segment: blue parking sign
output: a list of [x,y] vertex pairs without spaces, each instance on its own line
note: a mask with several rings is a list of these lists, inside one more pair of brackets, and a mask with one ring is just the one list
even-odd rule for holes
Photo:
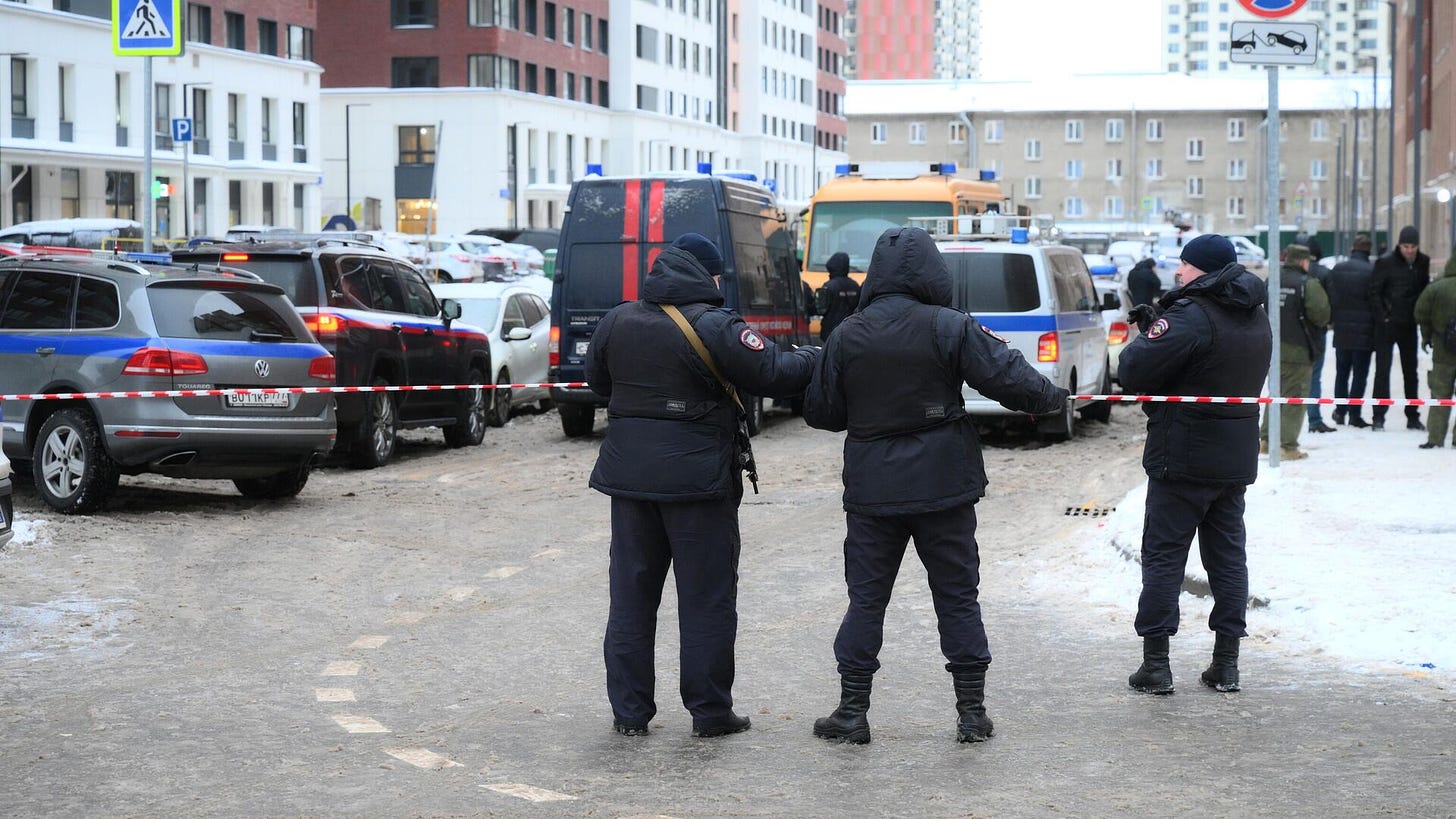
[[182,28],[182,0],[112,0],[113,53],[120,56],[176,56],[182,53],[184,38]]
[[191,142],[193,138],[193,122],[191,118],[173,118],[171,122],[172,138],[174,142]]

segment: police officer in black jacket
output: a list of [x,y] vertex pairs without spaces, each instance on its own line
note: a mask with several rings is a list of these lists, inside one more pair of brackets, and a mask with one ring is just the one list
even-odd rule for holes
[[[1415,227],[1407,225],[1399,232],[1397,248],[1374,261],[1369,293],[1376,320],[1375,368],[1372,397],[1377,399],[1390,398],[1390,380],[1394,349],[1399,348],[1406,399],[1418,398],[1417,355],[1417,333],[1414,315],[1414,304],[1430,281],[1430,257],[1419,251],[1419,234]],[[1405,409],[1408,429],[1424,430],[1418,407],[1407,405]],[[1388,407],[1375,406],[1373,430],[1383,430]]]
[[[1366,234],[1358,234],[1354,240],[1349,258],[1336,264],[1331,273],[1328,287],[1332,318],[1333,340],[1336,361],[1334,398],[1364,398],[1372,353],[1375,347],[1375,319],[1369,295],[1372,265],[1369,259],[1371,240]],[[1363,420],[1361,406],[1342,406],[1335,407],[1332,414],[1337,424],[1347,423],[1358,428],[1368,427],[1369,423]]]
[[608,397],[609,424],[589,485],[611,497],[610,611],[604,642],[607,688],[618,734],[644,736],[656,711],[654,696],[654,649],[657,611],[669,566],[674,564],[679,603],[681,697],[693,720],[693,736],[710,737],[747,730],[751,721],[732,712],[737,575],[740,544],[737,511],[743,490],[735,448],[736,408],[712,372],[662,306],[675,304],[700,338],[721,374],[738,389],[759,396],[798,396],[811,377],[817,349],[782,350],[749,327],[735,312],[724,308],[717,280],[723,264],[717,248],[700,234],[685,234],[661,252],[641,286],[641,300],[618,305],[602,318],[590,341],[585,376],[594,392]]
[[870,262],[858,312],[846,319],[829,339],[805,397],[805,420],[814,428],[848,432],[844,447],[845,573],[850,601],[834,644],[842,692],[839,708],[813,726],[816,736],[855,743],[870,742],[867,714],[873,673],[878,671],[884,615],[910,537],[926,569],[938,618],[940,638],[957,699],[959,742],[983,741],[994,729],[984,707],[985,673],[991,659],[978,601],[979,568],[975,505],[984,492],[986,477],[975,425],[964,409],[960,388],[964,382],[1012,410],[1041,414],[1063,410],[1068,394],[1034,370],[1017,351],[970,316],[950,308],[953,280],[931,236],[919,228],[892,228],[880,236]]
[[[1167,695],[1175,691],[1168,658],[1169,638],[1179,627],[1178,599],[1193,535],[1197,533],[1214,600],[1209,626],[1216,633],[1212,665],[1200,675],[1204,683],[1221,691],[1238,691],[1238,642],[1244,634],[1248,586],[1244,516],[1245,487],[1256,479],[1259,450],[1259,412],[1256,404],[1144,403],[1149,422],[1142,463],[1149,478],[1141,553],[1143,584],[1134,628],[1143,638],[1143,664],[1128,680],[1134,690]],[[1151,395],[1259,396],[1271,362],[1272,336],[1266,311],[1267,285],[1236,262],[1234,246],[1223,236],[1205,233],[1185,244],[1175,279],[1177,286],[1160,300],[1162,315],[1154,317],[1139,307],[1144,333],[1121,352],[1118,377],[1126,392]]]
[[830,334],[841,322],[855,311],[859,301],[861,289],[859,283],[849,276],[850,263],[848,254],[843,252],[835,252],[827,261],[828,280],[822,289],[824,294],[824,311],[821,320],[820,339],[826,341]]

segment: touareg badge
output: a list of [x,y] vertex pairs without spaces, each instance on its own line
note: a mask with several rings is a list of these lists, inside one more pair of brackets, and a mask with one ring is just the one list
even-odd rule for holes
[[1169,324],[1166,318],[1159,318],[1150,326],[1146,334],[1149,339],[1156,339],[1165,333],[1169,330]]
[[1004,344],[1009,344],[1009,340],[984,325],[979,325],[982,332],[996,340]]
[[746,347],[755,351],[762,351],[765,347],[764,340],[750,328],[745,328],[740,335],[740,342]]

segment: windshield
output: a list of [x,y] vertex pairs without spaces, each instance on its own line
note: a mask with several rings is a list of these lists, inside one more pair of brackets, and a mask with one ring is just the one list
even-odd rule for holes
[[974,314],[1024,312],[1034,310],[1040,305],[1040,301],[1035,264],[1029,255],[1001,253],[956,252],[943,254],[955,284],[954,307]]
[[493,333],[500,306],[500,300],[495,298],[461,298],[457,300],[461,306],[462,312],[461,321]]
[[247,341],[296,341],[307,337],[296,314],[281,296],[239,289],[213,290],[197,287],[176,287],[154,286],[146,289],[161,336],[175,338],[200,338]]
[[807,250],[809,270],[824,270],[829,256],[842,251],[849,255],[851,270],[865,272],[878,237],[888,228],[908,226],[910,217],[952,216],[951,202],[873,201],[869,202],[826,202],[815,204],[811,214],[811,233]]

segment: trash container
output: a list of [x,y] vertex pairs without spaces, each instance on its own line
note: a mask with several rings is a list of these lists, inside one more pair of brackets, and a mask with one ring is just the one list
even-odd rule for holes
[[553,248],[544,251],[543,275],[549,280],[554,278],[554,273],[557,250]]

